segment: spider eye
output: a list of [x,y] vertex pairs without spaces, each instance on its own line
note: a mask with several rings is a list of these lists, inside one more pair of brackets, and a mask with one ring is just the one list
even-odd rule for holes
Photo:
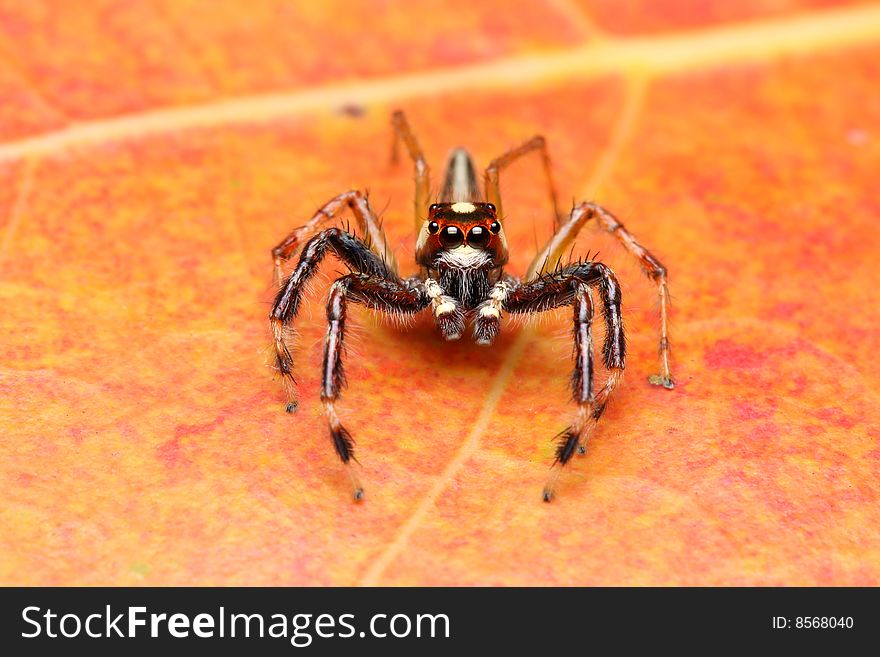
[[494,204],[490,203],[486,203],[487,208],[494,214],[496,211],[496,207]]
[[484,226],[474,226],[469,230],[467,237],[467,241],[469,245],[477,247],[483,247],[487,245],[490,237],[489,231]]
[[455,226],[447,226],[442,229],[439,237],[441,244],[445,247],[452,247],[460,245],[462,242],[464,237],[461,230]]
[[500,232],[501,228],[501,224],[497,221],[493,221],[489,226],[489,230],[492,234],[496,234]]
[[429,205],[429,212],[433,212],[440,208],[440,204],[436,203]]
[[430,221],[428,225],[428,230],[430,234],[435,234],[439,231],[440,227],[438,222],[434,221]]

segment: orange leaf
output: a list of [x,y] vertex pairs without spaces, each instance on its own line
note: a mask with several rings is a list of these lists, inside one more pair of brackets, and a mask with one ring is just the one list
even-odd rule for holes
[[[873,191],[880,158],[880,107],[872,90],[880,73],[880,10],[868,4],[817,10],[828,2],[730,3],[530,3],[515,11],[500,3],[459,2],[443,13],[424,1],[378,16],[372,2],[295,10],[285,3],[155,2],[148,5],[93,0],[89,11],[46,2],[0,3],[0,90],[0,177],[0,358],[0,481],[5,492],[0,514],[0,582],[10,584],[875,584],[880,580],[878,405],[878,202]],[[269,366],[270,247],[334,193],[368,187],[402,263],[412,273],[411,171],[388,166],[389,114],[405,108],[434,166],[435,183],[447,149],[464,143],[482,163],[537,132],[547,136],[562,199],[595,199],[615,211],[670,270],[675,391],[647,385],[656,367],[656,302],[653,287],[611,239],[591,231],[579,243],[619,272],[630,346],[626,377],[587,450],[563,475],[554,504],[539,500],[557,434],[575,414],[566,387],[571,365],[570,313],[562,311],[529,329],[507,324],[492,349],[440,340],[429,320],[403,331],[357,311],[346,362],[351,384],[337,407],[356,440],[368,498],[352,504],[317,401],[327,281],[317,284],[298,321],[297,354],[303,404],[295,417],[282,412],[282,393]],[[522,162],[503,179],[512,272],[522,272],[551,226],[537,162]],[[329,261],[321,270],[330,279],[342,267]]]

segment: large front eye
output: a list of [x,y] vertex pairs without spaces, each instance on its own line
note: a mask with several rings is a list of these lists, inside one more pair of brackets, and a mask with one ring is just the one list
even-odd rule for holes
[[474,226],[469,231],[467,237],[467,241],[470,246],[483,247],[487,245],[489,241],[490,235],[489,231],[484,226]]
[[450,226],[452,225],[444,227],[440,232],[439,239],[442,245],[446,247],[454,247],[460,245],[462,242],[464,237],[461,230],[456,226]]

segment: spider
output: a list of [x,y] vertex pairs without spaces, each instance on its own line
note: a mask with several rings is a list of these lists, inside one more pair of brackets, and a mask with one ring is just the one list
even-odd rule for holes
[[[503,314],[534,314],[565,306],[573,306],[574,362],[571,386],[578,409],[574,421],[558,435],[555,459],[542,494],[545,501],[551,501],[559,473],[576,452],[582,453],[624,371],[626,350],[621,312],[621,290],[613,270],[600,262],[586,260],[562,263],[581,228],[593,218],[631,253],[658,288],[660,323],[660,374],[649,377],[651,384],[674,388],[669,363],[670,344],[667,334],[667,271],[609,211],[592,202],[577,203],[566,217],[560,213],[545,139],[538,135],[493,160],[485,170],[481,191],[472,159],[464,148],[453,149],[448,159],[443,186],[436,201],[431,203],[429,167],[405,115],[399,110],[392,115],[393,136],[391,161],[397,163],[400,143],[404,143],[415,169],[415,256],[420,273],[407,279],[400,276],[380,223],[363,192],[349,190],[327,201],[305,225],[295,229],[272,250],[279,288],[269,317],[274,342],[275,364],[286,392],[286,411],[295,412],[298,403],[289,338],[306,287],[326,255],[331,252],[351,270],[331,285],[326,306],[327,330],[325,335],[321,397],[333,445],[351,480],[354,500],[361,500],[365,492],[352,466],[355,442],[338,417],[335,405],[346,382],[343,366],[344,344],[349,301],[396,316],[411,316],[429,309],[442,336],[447,340],[460,340],[469,325],[472,337],[479,345],[491,345],[498,333]],[[499,180],[501,172],[528,153],[540,154],[554,214],[554,234],[534,258],[521,280],[504,271],[508,256]],[[600,358],[609,375],[598,391],[594,383],[594,360],[591,327],[594,315],[593,291],[598,293],[606,330]],[[347,207],[353,215],[362,237],[333,223]],[[299,260],[288,276],[283,277],[283,264],[301,250]]]

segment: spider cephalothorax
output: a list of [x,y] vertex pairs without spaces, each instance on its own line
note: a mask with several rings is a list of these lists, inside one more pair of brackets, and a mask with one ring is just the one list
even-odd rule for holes
[[[573,306],[575,366],[571,381],[578,412],[574,421],[559,434],[555,466],[544,489],[544,500],[551,500],[558,471],[586,444],[626,366],[620,290],[615,274],[602,263],[591,261],[561,262],[582,226],[593,218],[638,259],[647,275],[657,284],[660,303],[660,374],[649,377],[650,382],[672,389],[666,319],[668,296],[665,269],[610,212],[593,203],[576,204],[566,219],[559,212],[544,139],[537,136],[491,162],[484,175],[484,190],[480,189],[470,155],[463,149],[455,149],[450,156],[438,202],[429,204],[429,169],[404,115],[398,111],[392,118],[397,137],[392,157],[396,161],[398,142],[404,141],[416,168],[415,226],[417,235],[415,258],[420,270],[418,275],[401,279],[381,227],[364,194],[351,190],[328,201],[305,225],[294,230],[272,251],[280,286],[270,317],[277,366],[288,396],[286,408],[292,413],[298,406],[287,330],[296,316],[305,287],[329,250],[353,271],[332,284],[327,304],[327,327],[321,393],[333,443],[352,480],[355,499],[362,499],[363,489],[352,468],[353,440],[338,418],[334,405],[345,383],[342,362],[348,301],[397,315],[412,315],[430,309],[444,339],[460,339],[469,323],[476,343],[490,345],[499,331],[503,313],[533,314],[564,306]],[[509,253],[503,227],[498,173],[517,159],[536,150],[542,157],[553,207],[555,233],[531,262],[523,281],[504,272]],[[603,387],[594,390],[594,361],[592,331],[595,290],[606,328],[600,358],[608,374]],[[323,227],[347,207],[353,212],[364,238],[335,226]],[[299,262],[285,279],[282,275],[282,264],[301,250]]]
[[483,202],[458,202],[454,203],[435,203],[430,206],[428,216],[420,232],[416,247],[416,261],[426,269],[435,270],[439,264],[464,269],[485,265],[500,267],[506,264],[508,256],[507,245],[501,222],[497,218],[495,205]]
[[[490,203],[458,201],[432,204],[418,236],[415,257],[430,277],[436,280],[448,296],[456,300],[458,308],[462,311],[471,310],[485,299],[492,285],[497,282],[502,267],[507,261],[507,246],[502,226],[496,216],[496,207]],[[460,332],[443,332],[447,339],[458,339]]]

